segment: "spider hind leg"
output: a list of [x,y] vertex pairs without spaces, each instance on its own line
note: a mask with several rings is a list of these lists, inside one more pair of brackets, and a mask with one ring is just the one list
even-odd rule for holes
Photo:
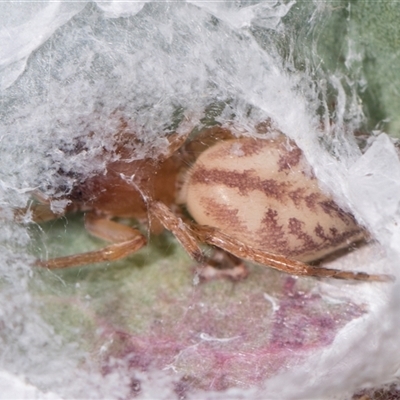
[[93,214],[88,213],[85,218],[85,226],[89,233],[97,237],[111,242],[110,245],[97,250],[79,254],[62,257],[53,258],[48,260],[37,260],[34,265],[50,269],[59,269],[71,267],[75,267],[95,263],[112,261],[127,257],[129,255],[134,253],[146,245],[147,241],[145,237],[138,230],[105,218],[101,218]]

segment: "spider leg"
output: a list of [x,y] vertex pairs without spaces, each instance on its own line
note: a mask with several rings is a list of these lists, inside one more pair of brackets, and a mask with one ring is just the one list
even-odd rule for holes
[[197,243],[197,239],[188,225],[182,221],[182,219],[178,217],[162,202],[155,201],[148,203],[148,208],[150,215],[158,219],[161,223],[168,231],[172,232],[177,239],[193,259],[194,259],[198,262],[202,262],[204,258],[203,254]]
[[239,258],[221,249],[215,247],[212,250],[212,254],[196,267],[196,272],[201,281],[210,281],[210,280],[226,278],[232,281],[240,281],[248,277],[249,273],[249,270],[246,264]]
[[136,229],[118,223],[111,220],[99,217],[93,214],[88,213],[85,218],[85,227],[92,235],[111,242],[112,244],[101,249],[75,255],[55,258],[47,260],[40,260],[36,261],[35,265],[51,269],[58,269],[78,266],[95,263],[118,260],[127,256],[137,251],[147,243],[146,238]]
[[148,204],[149,211],[152,216],[159,220],[164,227],[175,235],[177,239],[193,259],[199,263],[197,270],[200,279],[207,281],[212,279],[227,278],[236,281],[246,278],[248,274],[247,268],[241,260],[234,256],[220,249],[214,249],[214,254],[210,257],[205,257],[197,243],[198,238],[191,229],[189,224],[185,222],[168,208],[164,203],[155,201]]
[[214,253],[210,258],[204,255],[197,243],[198,238],[191,229],[189,224],[185,222],[171,211],[164,203],[155,201],[148,204],[150,215],[158,219],[165,228],[174,234],[177,239],[193,259],[197,261],[199,265],[196,270],[200,279],[204,281],[208,281],[214,279],[227,278],[236,281],[244,279],[248,276],[248,272],[247,268],[240,259],[220,249],[215,249]]
[[65,215],[66,211],[65,209],[61,209],[54,212],[51,208],[51,201],[46,195],[39,191],[37,189],[31,193],[36,202],[30,201],[28,206],[21,208],[17,208],[13,210],[14,220],[20,223],[29,223],[33,222],[40,223],[48,221],[57,219]]
[[363,272],[345,271],[320,267],[311,266],[296,260],[290,259],[280,255],[257,249],[247,245],[242,242],[227,235],[215,228],[207,226],[192,224],[191,228],[194,234],[203,242],[220,248],[240,258],[260,264],[294,275],[306,276],[325,277],[340,279],[367,281],[389,281],[394,280],[392,276],[383,274],[379,275],[371,275]]
[[53,212],[48,204],[35,204],[27,208],[15,209],[14,212],[14,217],[17,222],[22,222],[28,217],[30,222],[42,223],[48,221],[57,219],[63,216],[66,213],[60,212],[62,213],[57,213]]

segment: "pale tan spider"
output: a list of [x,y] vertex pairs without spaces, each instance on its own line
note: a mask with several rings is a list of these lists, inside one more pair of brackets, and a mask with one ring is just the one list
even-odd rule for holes
[[[46,260],[38,260],[36,265],[52,269],[69,267],[119,259],[137,251],[147,243],[146,237],[137,229],[112,221],[114,217],[130,217],[147,222],[151,233],[160,233],[164,228],[172,232],[193,259],[202,264],[213,261],[204,256],[198,243],[204,243],[221,249],[240,259],[252,261],[290,274],[347,279],[384,281],[388,276],[330,269],[306,264],[363,239],[365,233],[350,214],[344,211],[327,195],[321,191],[309,165],[298,147],[282,135],[274,139],[237,138],[227,129],[215,127],[205,131],[190,142],[185,135],[170,135],[167,153],[141,160],[130,161],[126,143],[127,135],[117,134],[119,160],[108,164],[106,173],[80,181],[66,199],[69,204],[63,212],[85,211],[85,228],[93,235],[112,243],[97,251]],[[33,220],[40,221],[61,216],[52,213],[44,203],[34,209]],[[178,210],[185,206],[192,219]]]

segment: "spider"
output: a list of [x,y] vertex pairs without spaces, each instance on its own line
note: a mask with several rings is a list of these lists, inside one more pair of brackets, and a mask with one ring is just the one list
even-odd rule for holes
[[[147,239],[138,229],[117,222],[112,218],[127,217],[146,222],[151,233],[157,234],[166,229],[172,233],[192,258],[203,265],[227,262],[237,266],[240,260],[247,260],[291,274],[345,279],[385,281],[389,276],[330,269],[307,264],[346,247],[365,238],[365,232],[356,222],[352,215],[342,210],[329,196],[322,192],[314,175],[301,150],[291,141],[281,134],[273,139],[263,139],[248,137],[235,137],[228,128],[214,127],[205,130],[191,141],[187,135],[170,134],[166,152],[150,158],[132,161],[124,134],[118,136],[117,151],[119,159],[108,164],[105,173],[81,180],[65,198],[68,204],[62,212],[83,211],[86,230],[91,234],[112,243],[100,250],[69,256],[37,261],[38,266],[55,269],[115,260],[128,256],[146,245]],[[38,222],[62,216],[49,210],[50,200],[37,193],[42,203],[33,208],[33,219]],[[205,256],[199,243],[207,244],[228,255],[219,259]]]

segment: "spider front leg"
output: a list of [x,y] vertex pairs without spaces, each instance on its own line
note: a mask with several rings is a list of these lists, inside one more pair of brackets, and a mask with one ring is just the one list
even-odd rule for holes
[[40,260],[36,261],[35,265],[51,269],[57,269],[80,266],[88,264],[118,260],[136,252],[147,243],[146,239],[139,231],[135,229],[104,218],[100,218],[94,214],[88,213],[85,217],[85,227],[92,235],[110,242],[112,242],[112,244],[101,249],[75,255],[55,258],[47,260]]
[[195,235],[202,241],[210,245],[216,246],[240,258],[285,272],[294,275],[305,276],[326,277],[340,279],[367,281],[379,281],[384,282],[393,280],[392,276],[383,274],[379,275],[371,275],[363,272],[345,271],[320,267],[311,266],[299,261],[288,258],[284,256],[253,248],[215,228],[202,225],[192,224],[191,228]]
[[215,247],[211,250],[212,254],[196,267],[196,273],[201,281],[208,281],[218,279],[226,278],[234,282],[243,280],[249,276],[249,270],[246,264],[239,258],[221,249]]
[[200,263],[204,261],[204,256],[197,243],[197,239],[191,230],[189,226],[173,213],[164,203],[158,201],[148,202],[148,210],[151,217],[155,217],[164,227],[166,229],[172,233],[193,259]]
[[227,278],[236,281],[244,279],[248,276],[248,270],[244,263],[238,258],[220,249],[214,249],[212,257],[206,257],[202,252],[197,242],[198,238],[189,225],[185,223],[182,219],[175,215],[165,204],[156,201],[148,203],[148,208],[151,216],[159,220],[164,227],[175,235],[177,239],[185,249],[190,256],[200,264],[197,270],[198,276],[205,281],[222,278]]
[[40,204],[30,204],[28,207],[15,209],[13,210],[14,216],[14,220],[20,223],[24,223],[24,221],[40,223],[48,221],[57,219],[65,215],[65,212],[61,212],[57,213],[51,210],[50,204],[38,203]]

